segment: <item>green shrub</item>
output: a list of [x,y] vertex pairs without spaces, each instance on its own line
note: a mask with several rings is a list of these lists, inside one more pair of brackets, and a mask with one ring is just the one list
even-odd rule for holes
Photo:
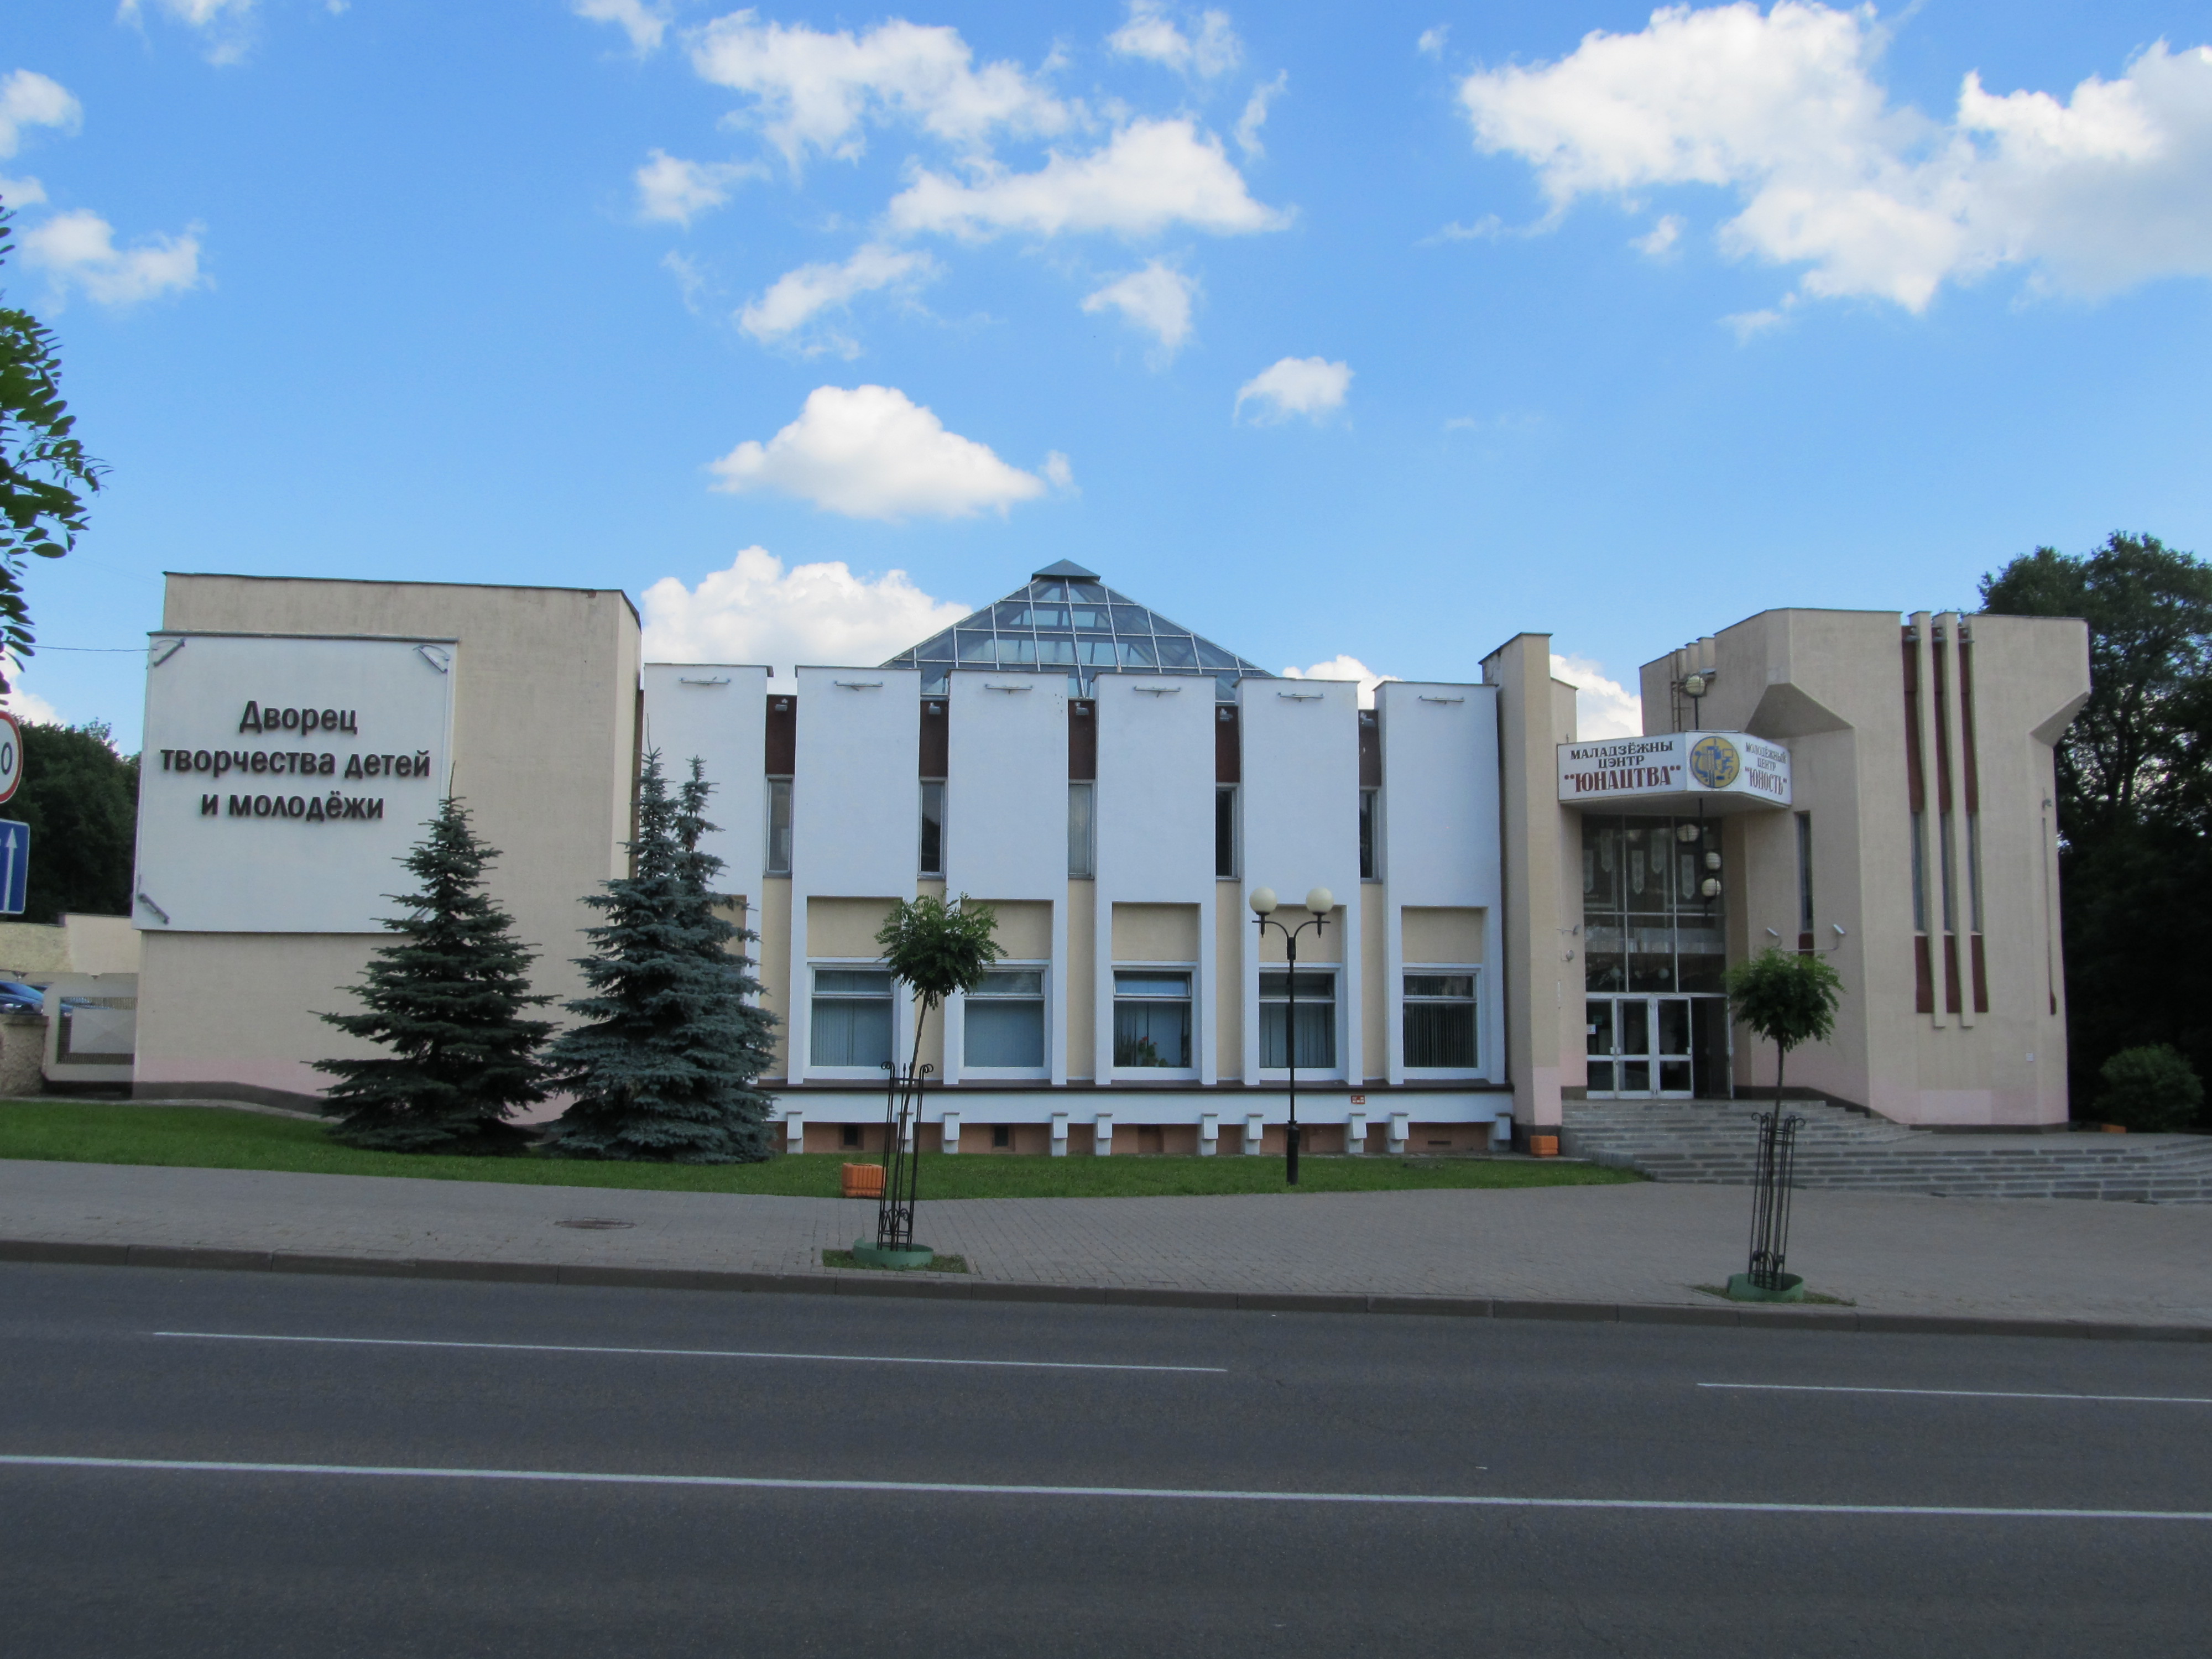
[[2124,1049],[2106,1061],[2100,1073],[2106,1088],[2095,1103],[2101,1119],[2140,1132],[2168,1132],[2191,1127],[2197,1117],[2204,1100],[2204,1087],[2188,1060],[2172,1045],[2160,1044]]

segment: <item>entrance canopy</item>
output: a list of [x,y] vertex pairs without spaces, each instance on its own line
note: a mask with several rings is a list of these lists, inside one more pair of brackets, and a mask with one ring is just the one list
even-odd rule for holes
[[1741,732],[1693,731],[1559,744],[1559,798],[1560,804],[1645,813],[1725,812],[1789,807],[1792,803],[1790,756],[1783,745]]

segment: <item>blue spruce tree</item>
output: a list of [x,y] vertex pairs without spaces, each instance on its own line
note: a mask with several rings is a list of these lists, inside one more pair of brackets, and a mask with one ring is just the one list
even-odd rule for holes
[[750,1000],[760,990],[749,958],[729,946],[754,938],[715,913],[711,884],[723,864],[697,844],[713,826],[703,815],[711,788],[696,758],[690,778],[672,799],[657,750],[647,755],[641,777],[632,872],[584,901],[606,915],[606,925],[586,930],[597,954],[578,961],[592,994],[566,1005],[584,1022],[557,1038],[547,1057],[554,1086],[574,1091],[574,1102],[549,1133],[555,1149],[572,1156],[696,1164],[756,1162],[769,1157],[770,1098],[751,1085],[771,1061],[774,1018]]
[[552,1030],[550,1023],[522,1018],[523,1010],[550,1000],[529,992],[528,969],[535,956],[512,936],[512,919],[483,891],[483,870],[499,854],[476,838],[465,808],[448,797],[403,863],[422,883],[420,892],[391,896],[410,912],[382,924],[403,939],[376,951],[356,993],[368,1012],[320,1016],[333,1026],[392,1051],[390,1057],[322,1060],[315,1066],[340,1079],[325,1091],[337,1139],[363,1148],[401,1152],[520,1152],[526,1133],[504,1120],[518,1107],[546,1099],[538,1050]]

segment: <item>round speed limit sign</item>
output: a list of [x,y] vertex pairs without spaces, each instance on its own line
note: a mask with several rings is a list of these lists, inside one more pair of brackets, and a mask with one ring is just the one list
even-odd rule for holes
[[23,768],[21,733],[19,723],[14,715],[0,711],[0,805],[12,799],[21,781]]

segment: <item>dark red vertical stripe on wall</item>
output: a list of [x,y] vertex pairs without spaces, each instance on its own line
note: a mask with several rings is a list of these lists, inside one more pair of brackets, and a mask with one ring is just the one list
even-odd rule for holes
[[1097,702],[1091,699],[1072,699],[1069,703],[1068,775],[1070,781],[1095,781],[1097,767]]
[[795,696],[770,696],[767,701],[765,738],[765,774],[771,776],[789,776],[795,771]]
[[1916,1012],[1932,1014],[1935,1011],[1935,994],[1929,939],[1923,933],[1914,937]]
[[1957,937],[1951,933],[1944,933],[1943,939],[1944,975],[1947,1010],[1955,1012],[1963,1006],[1960,993],[1960,977]]
[[1986,1014],[1990,1007],[1988,992],[1984,947],[1983,935],[1977,933],[1971,935],[1971,976],[1974,1012]]
[[1949,721],[1946,696],[1948,656],[1945,641],[1931,641],[1931,653],[1936,741],[1936,766],[1939,811],[1948,816],[1953,810],[1954,781],[1951,772],[1948,732]]
[[1239,711],[1232,706],[1218,705],[1216,711],[1215,741],[1216,783],[1237,783],[1241,781],[1241,750]]
[[1978,811],[1978,783],[1975,740],[1975,711],[1971,643],[1963,640],[1957,645],[1961,703],[1961,730],[1964,772],[1964,792],[1966,810],[1971,813]]
[[945,698],[925,698],[921,702],[919,747],[919,777],[940,780],[948,776],[949,735],[949,703]]
[[1915,641],[1908,630],[1903,647],[1903,682],[1905,733],[1905,751],[1908,776],[1909,808],[1916,813],[1925,810],[1924,777],[1917,712],[1918,696],[1917,653]]

